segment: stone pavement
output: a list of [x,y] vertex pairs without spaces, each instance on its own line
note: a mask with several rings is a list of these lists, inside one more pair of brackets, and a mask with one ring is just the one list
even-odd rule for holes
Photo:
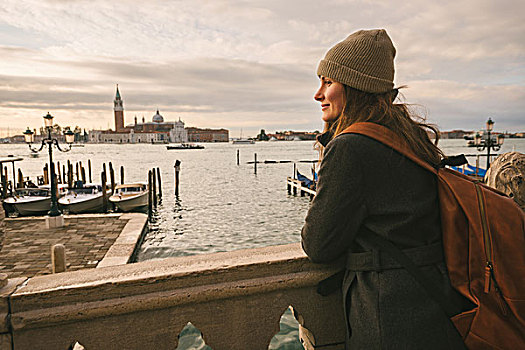
[[35,217],[25,218],[6,218],[0,221],[0,273],[5,273],[11,278],[23,276],[30,277],[51,273],[51,247],[56,244],[63,244],[66,249],[67,272],[87,268],[93,268],[97,267],[98,262],[102,260],[129,220],[120,214],[107,214],[105,215],[77,215],[65,216],[65,226],[55,229],[46,229],[44,218]]

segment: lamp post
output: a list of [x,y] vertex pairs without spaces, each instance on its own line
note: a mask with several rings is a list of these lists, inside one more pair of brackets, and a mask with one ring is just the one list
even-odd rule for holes
[[487,149],[487,164],[486,168],[489,169],[490,163],[490,153],[491,149],[497,152],[503,144],[504,140],[504,135],[500,134],[497,138],[497,141],[492,139],[491,134],[493,129],[494,123],[490,117],[486,123],[486,128],[487,136],[484,140],[478,132],[475,137],[475,143],[477,148],[480,152]]
[[36,152],[40,152],[47,144],[49,152],[50,175],[51,191],[51,207],[48,216],[53,217],[61,215],[61,213],[58,207],[57,198],[57,189],[55,179],[55,173],[52,150],[54,144],[60,152],[67,152],[71,150],[71,145],[74,141],[74,134],[71,130],[67,130],[64,134],[65,134],[66,143],[68,144],[69,148],[63,150],[60,146],[57,139],[52,137],[53,121],[53,117],[49,112],[43,117],[44,119],[45,127],[47,131],[47,137],[42,139],[41,145],[39,149],[34,149],[30,146],[34,141],[34,133],[28,128],[24,133],[25,142],[27,143],[31,151]]

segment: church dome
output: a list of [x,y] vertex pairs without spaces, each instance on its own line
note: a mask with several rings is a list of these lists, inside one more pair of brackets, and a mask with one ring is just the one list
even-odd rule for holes
[[159,110],[157,110],[156,114],[153,116],[152,121],[158,123],[160,123],[164,122],[164,119],[161,114],[160,116]]

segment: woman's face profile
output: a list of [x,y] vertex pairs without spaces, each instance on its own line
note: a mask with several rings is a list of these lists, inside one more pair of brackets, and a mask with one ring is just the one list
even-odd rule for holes
[[321,86],[315,94],[314,99],[321,103],[322,115],[322,120],[325,122],[334,122],[341,114],[345,104],[344,85],[327,77],[320,76],[320,80]]

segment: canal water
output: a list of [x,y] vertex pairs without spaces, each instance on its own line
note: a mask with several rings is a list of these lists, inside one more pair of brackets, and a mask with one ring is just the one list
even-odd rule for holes
[[[69,160],[73,162],[81,161],[86,168],[88,159],[92,162],[92,181],[100,182],[101,164],[111,162],[116,172],[116,180],[120,182],[120,167],[124,167],[125,182],[147,181],[148,170],[157,167],[161,170],[163,197],[162,204],[158,206],[155,218],[138,254],[138,261],[176,256],[200,254],[299,242],[301,229],[309,204],[308,197],[288,195],[286,189],[286,176],[293,176],[293,163],[283,163],[257,164],[257,175],[253,165],[246,162],[253,161],[255,152],[259,161],[296,161],[298,170],[305,175],[311,176],[311,164],[299,162],[316,160],[318,156],[311,141],[261,142],[250,145],[236,145],[229,143],[218,143],[204,144],[205,150],[167,150],[165,145],[140,144],[128,145],[88,144],[83,147],[74,147],[70,152],[62,153],[55,150],[54,159],[63,165]],[[16,163],[23,171],[24,175],[34,177],[42,172],[42,168],[48,160],[47,152],[42,151],[39,158],[30,158],[27,144],[1,144],[0,149],[0,158],[8,155],[21,156],[24,160]],[[474,148],[467,148],[465,140],[442,140],[439,145],[447,155],[478,153]],[[525,154],[525,139],[507,139],[499,153],[515,150]],[[181,161],[179,198],[174,197],[174,164],[177,159]],[[240,155],[240,165],[237,165],[237,150]],[[485,156],[480,163],[485,168]],[[470,158],[471,164],[475,164],[475,158]]]
[[[83,147],[74,147],[70,152],[62,153],[55,150],[54,159],[62,164],[81,161],[87,169],[87,160],[91,160],[93,181],[99,182],[103,164],[111,161],[116,173],[116,179],[120,182],[120,167],[124,167],[125,182],[147,181],[148,170],[158,167],[161,172],[163,197],[138,254],[137,261],[218,252],[299,242],[301,229],[309,204],[308,197],[288,195],[286,188],[286,177],[293,175],[293,163],[280,163],[258,164],[256,175],[253,164],[246,163],[253,160],[256,152],[258,161],[287,161],[296,162],[298,170],[305,175],[311,176],[311,164],[299,162],[316,160],[318,156],[311,141],[282,141],[240,145],[225,143],[204,144],[205,150],[167,150],[165,145],[141,144],[125,145],[87,144]],[[39,158],[30,158],[27,145],[1,144],[0,157],[11,155],[24,157],[23,161],[17,163],[25,175],[33,177],[42,173],[42,168],[48,160],[47,152],[42,151]],[[299,349],[296,323],[288,311],[281,321],[281,327],[285,329],[274,342],[274,348]],[[440,146],[447,155],[478,153],[474,148],[467,148],[465,140],[441,140]],[[525,139],[506,139],[500,153],[516,150],[525,154]],[[174,164],[177,159],[181,161],[179,197],[174,196]],[[237,165],[237,150],[240,156],[240,165]],[[475,158],[468,158],[471,164],[475,164]],[[481,161],[481,166],[485,168],[485,157]]]

